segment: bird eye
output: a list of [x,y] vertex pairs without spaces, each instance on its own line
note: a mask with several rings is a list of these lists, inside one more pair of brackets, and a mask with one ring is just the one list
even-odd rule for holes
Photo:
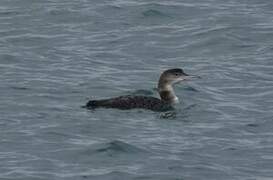
[[179,74],[177,73],[175,73],[175,76],[179,76]]

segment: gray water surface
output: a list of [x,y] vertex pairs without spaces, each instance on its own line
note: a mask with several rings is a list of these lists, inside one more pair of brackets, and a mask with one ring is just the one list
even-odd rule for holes
[[[41,1],[27,0],[1,0],[0,5],[0,147],[0,179],[38,180],[79,180],[84,179],[113,180],[145,179],[154,180],[209,180],[230,179],[243,180],[250,179],[269,180],[273,179],[273,32],[273,1],[266,0],[230,1],[220,0],[149,0],[114,0],[45,0]],[[176,118],[162,118],[160,113],[142,110],[128,110],[100,109],[91,111],[81,108],[90,98],[96,99],[128,94],[157,95],[154,89],[161,71],[174,67],[184,68],[186,73],[200,75],[202,79],[184,83],[176,87],[176,92],[181,101],[177,108]]]

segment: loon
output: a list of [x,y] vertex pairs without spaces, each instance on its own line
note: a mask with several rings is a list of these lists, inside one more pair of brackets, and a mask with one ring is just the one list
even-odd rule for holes
[[101,108],[99,107],[108,108],[115,108],[124,110],[137,108],[142,109],[146,109],[154,111],[163,111],[161,112],[168,111],[174,109],[174,105],[180,101],[174,92],[173,85],[174,85],[182,81],[187,80],[193,77],[199,77],[197,76],[193,76],[186,74],[183,70],[179,68],[169,69],[162,73],[159,79],[157,88],[161,99],[155,97],[147,96],[137,96],[129,95],[121,96],[113,98],[97,100],[92,100],[88,101],[84,107],[90,109]]

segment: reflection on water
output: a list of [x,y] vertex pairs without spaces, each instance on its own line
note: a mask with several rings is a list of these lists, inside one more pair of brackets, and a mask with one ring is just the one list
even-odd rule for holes
[[[273,26],[272,1],[193,1],[125,1],[56,1],[30,2],[2,0],[0,10],[0,101],[0,161],[0,176],[5,179],[152,179],[269,179],[273,177],[272,168],[273,146],[272,119],[273,71],[272,50]],[[190,74],[196,74],[203,78],[176,86],[176,93],[181,100],[175,111],[163,114],[142,110],[129,110],[99,109],[91,112],[80,107],[90,98],[97,99],[129,94],[138,95],[157,96],[156,85],[160,74],[164,69],[180,67]]]

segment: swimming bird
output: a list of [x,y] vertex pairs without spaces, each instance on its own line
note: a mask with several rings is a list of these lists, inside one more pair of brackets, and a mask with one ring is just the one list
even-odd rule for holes
[[122,96],[106,99],[96,100],[92,100],[88,101],[85,107],[89,109],[93,109],[102,107],[105,108],[129,109],[139,108],[142,109],[148,109],[154,111],[166,111],[174,109],[174,105],[179,102],[179,100],[174,91],[173,86],[178,83],[182,81],[187,80],[194,77],[199,77],[197,76],[193,76],[186,74],[183,70],[179,68],[169,69],[163,72],[160,77],[158,83],[157,89],[161,99],[155,97],[147,96],[138,96],[128,95]]

